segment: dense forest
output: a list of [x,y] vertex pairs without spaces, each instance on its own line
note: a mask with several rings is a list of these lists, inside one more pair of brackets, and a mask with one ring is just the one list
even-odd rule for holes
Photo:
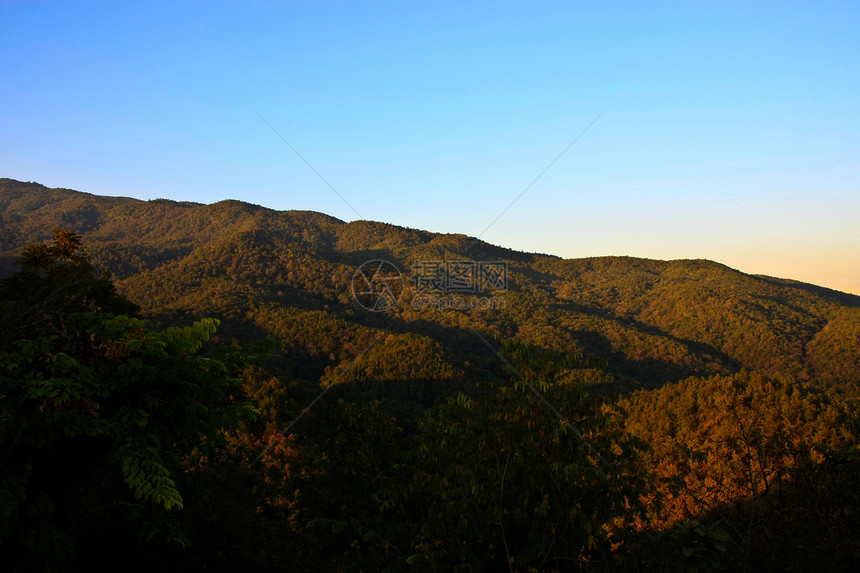
[[[0,553],[13,570],[65,571],[104,565],[135,569],[350,571],[850,571],[860,565],[860,501],[854,487],[860,474],[857,398],[860,393],[860,297],[790,280],[745,274],[706,260],[661,261],[616,256],[570,260],[503,249],[463,235],[443,235],[367,221],[346,223],[316,212],[276,211],[232,200],[210,205],[97,196],[0,178],[0,477]],[[451,309],[424,308],[411,273],[418,264],[447,261],[491,262],[506,268],[506,283],[486,293],[502,304]],[[357,268],[380,258],[399,268],[405,277],[399,302],[386,312],[368,312],[353,296]]]

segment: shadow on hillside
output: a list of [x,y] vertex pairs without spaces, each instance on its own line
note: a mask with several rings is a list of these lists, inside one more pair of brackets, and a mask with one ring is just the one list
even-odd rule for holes
[[[770,492],[763,497],[712,510],[698,515],[695,522],[683,522],[662,531],[643,531],[639,533],[643,545],[651,545],[650,570],[673,570],[677,562],[674,554],[679,546],[697,546],[702,553],[709,553],[720,562],[720,570],[772,573],[823,571],[844,573],[860,570],[860,499],[852,492],[860,467],[860,461],[842,453],[833,453],[830,458],[819,464],[806,461],[792,472],[792,478],[776,481]],[[695,531],[696,523],[715,524],[729,533],[730,539],[724,543],[725,552],[713,547],[705,537]],[[652,561],[656,553],[657,562]]]
[[[582,330],[575,333],[577,340],[581,341],[589,352],[609,360],[609,371],[641,382],[650,386],[658,386],[693,376],[705,376],[720,373],[717,369],[707,367],[705,364],[686,365],[650,357],[635,360],[628,357],[620,350],[614,350],[611,341],[603,334],[595,330]],[[567,301],[563,306],[572,314],[582,314],[600,319],[627,329],[672,341],[686,348],[692,356],[705,359],[729,371],[738,371],[743,366],[740,362],[714,346],[676,336],[657,327],[631,318],[620,317],[599,309]]]
[[755,276],[758,280],[774,286],[790,288],[801,290],[814,294],[843,305],[854,307],[860,307],[860,296],[836,290],[807,283],[797,282],[791,280],[762,276]]

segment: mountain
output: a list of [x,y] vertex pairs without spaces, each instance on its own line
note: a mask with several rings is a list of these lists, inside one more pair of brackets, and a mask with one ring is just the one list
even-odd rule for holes
[[503,249],[466,236],[438,234],[368,221],[347,223],[315,212],[280,212],[233,200],[210,205],[104,197],[0,179],[0,276],[0,348],[0,554],[10,555],[12,571],[76,571],[100,563],[162,570],[347,571],[855,571],[860,567],[860,499],[855,486],[860,471],[860,365],[860,301],[858,297],[794,281],[747,275],[707,260],[662,261],[613,256],[573,260]]
[[[656,387],[692,376],[728,375],[746,370],[852,396],[860,394],[860,297],[800,282],[742,273],[707,259],[665,261],[623,257],[568,259],[503,249],[463,235],[440,234],[369,221],[345,222],[317,212],[273,210],[231,199],[208,205],[159,199],[148,201],[95,195],[0,178],[0,273],[6,275],[24,244],[49,238],[53,226],[78,231],[96,264],[111,271],[121,292],[142,306],[144,314],[157,323],[166,324],[206,315],[223,320],[222,336],[247,340],[272,336],[285,344],[284,365],[298,378],[414,385],[413,393],[430,383],[443,385],[468,379],[504,377],[497,360],[476,333],[517,339],[559,353],[587,353],[606,360],[608,367],[579,373],[578,382],[613,389]],[[369,312],[357,304],[350,292],[357,268],[369,260],[388,260],[408,278],[415,270],[450,261],[475,262],[467,271],[474,273],[481,263],[507,264],[506,283],[482,294],[504,308],[449,310],[422,307],[417,285],[407,280],[400,303],[386,313]],[[366,341],[381,329],[388,330],[387,341],[358,356]],[[468,302],[468,294],[446,298]]]

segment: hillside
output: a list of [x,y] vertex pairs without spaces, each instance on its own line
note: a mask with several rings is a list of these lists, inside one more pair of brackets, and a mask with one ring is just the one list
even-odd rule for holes
[[0,290],[0,554],[10,557],[11,571],[73,571],[139,564],[139,570],[370,571],[855,571],[860,565],[860,499],[854,486],[860,473],[858,375],[860,308],[857,297],[798,282],[748,275],[706,260],[664,261],[616,257],[569,260],[502,249],[462,235],[443,235],[366,221],[348,223],[314,212],[279,212],[232,200],[210,205],[104,197],[0,179],[1,263],[5,268]]
[[[80,232],[96,263],[112,272],[121,292],[139,304],[150,319],[167,324],[188,317],[213,316],[226,321],[224,335],[247,339],[271,336],[287,344],[286,359],[296,375],[313,380],[332,375],[354,358],[361,341],[376,329],[388,328],[397,344],[380,345],[361,359],[366,368],[352,368],[346,378],[397,380],[446,380],[500,375],[498,364],[470,329],[519,340],[564,353],[582,351],[608,360],[608,369],[587,374],[581,382],[626,388],[658,386],[692,376],[726,375],[745,369],[855,396],[860,378],[860,297],[803,283],[745,274],[707,260],[662,261],[624,257],[604,257],[569,260],[507,250],[461,235],[446,235],[366,221],[347,223],[317,212],[277,211],[233,200],[207,205],[162,200],[147,201],[100,196],[0,178],[0,272],[8,273],[17,252],[27,243],[47,238],[55,225]],[[349,291],[356,268],[371,259],[387,259],[408,276],[416,261],[507,261],[507,291],[493,294],[504,299],[504,308],[452,311],[412,307],[416,287],[407,284],[400,304],[387,313],[369,313],[355,303]]]

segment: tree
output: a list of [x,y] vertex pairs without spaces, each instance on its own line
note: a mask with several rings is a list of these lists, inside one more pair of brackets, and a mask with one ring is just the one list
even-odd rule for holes
[[[717,519],[730,535],[729,539],[715,539],[725,548],[731,548],[723,561],[732,559],[739,569],[765,570],[764,565],[781,559],[785,565],[769,566],[778,571],[797,566],[798,558],[828,560],[837,554],[844,563],[858,546],[855,524],[857,501],[847,484],[849,472],[857,470],[857,408],[835,396],[805,391],[797,385],[753,373],[742,372],[734,375],[700,379],[693,378],[649,392],[639,392],[625,401],[632,414],[627,418],[627,431],[652,445],[641,461],[654,473],[659,485],[648,498],[650,528],[671,532],[666,541],[676,535],[710,529]],[[679,541],[697,537],[681,535]],[[690,521],[702,521],[690,528]]]
[[144,544],[150,542],[169,548],[188,544],[176,518],[183,505],[182,485],[184,457],[217,445],[222,427],[229,426],[248,409],[227,399],[232,382],[222,362],[198,355],[203,343],[212,337],[219,321],[205,318],[190,326],[157,332],[147,329],[141,319],[107,311],[135,308],[117,293],[107,275],[98,276],[81,250],[79,238],[73,232],[55,231],[54,245],[29,245],[19,259],[19,270],[0,285],[3,305],[25,319],[0,345],[0,553],[8,557],[4,565],[23,570],[75,568],[75,564],[112,564],[137,558],[146,563]]
[[99,273],[92,264],[90,257],[82,247],[80,237],[71,231],[54,227],[52,244],[41,242],[26,246],[17,260],[17,271],[10,277],[3,280],[0,289],[0,345],[7,345],[14,339],[38,333],[63,330],[65,318],[76,312],[102,312],[137,316],[138,306],[117,293],[109,272]]
[[503,571],[616,570],[625,566],[621,549],[629,538],[625,516],[637,511],[640,480],[634,464],[637,444],[619,433],[618,413],[609,405],[589,398],[575,387],[557,382],[562,372],[586,364],[581,356],[561,356],[508,340],[503,349],[515,372],[515,383],[481,396],[459,395],[423,423],[421,442],[413,462],[418,469],[415,481],[429,502],[408,563],[422,569]]

